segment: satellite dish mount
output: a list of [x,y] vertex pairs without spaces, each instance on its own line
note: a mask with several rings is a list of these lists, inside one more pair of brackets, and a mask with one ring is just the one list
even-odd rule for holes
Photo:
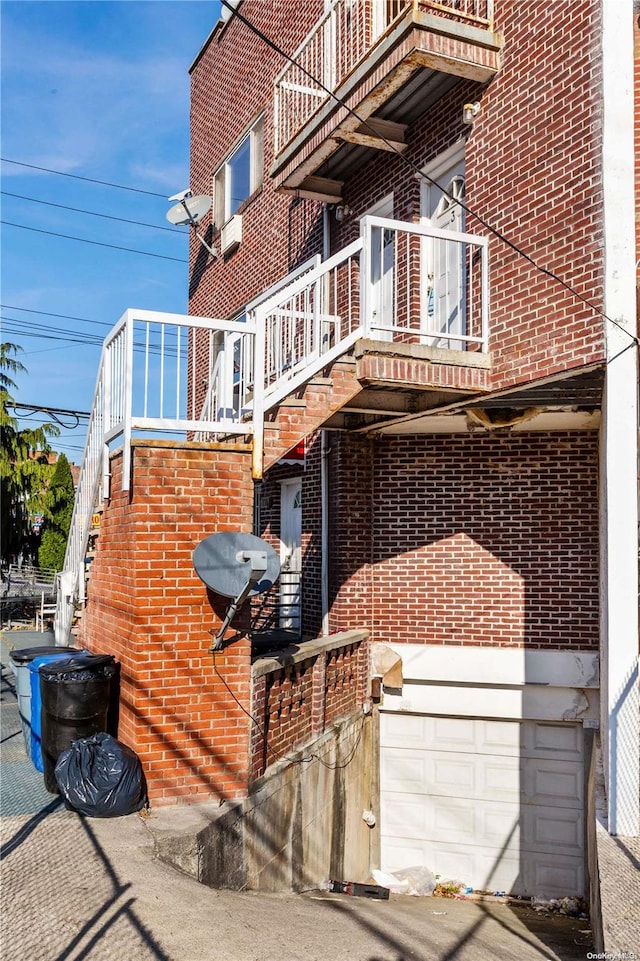
[[195,571],[209,589],[231,600],[210,652],[220,651],[223,646],[224,635],[235,615],[246,599],[268,590],[276,581],[280,572],[280,563],[274,550],[268,543],[253,535],[236,532],[223,532],[204,539],[193,552],[193,563]]
[[197,224],[208,212],[212,203],[212,197],[205,195],[192,196],[191,190],[187,189],[169,197],[169,201],[178,201],[169,210],[166,215],[166,219],[175,226],[181,226],[190,225],[199,241],[212,257],[217,257],[216,249],[208,245],[197,229]]

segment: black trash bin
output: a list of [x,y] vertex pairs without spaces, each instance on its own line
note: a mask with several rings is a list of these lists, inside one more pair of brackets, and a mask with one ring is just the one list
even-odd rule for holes
[[55,767],[59,754],[71,746],[71,742],[101,732],[107,732],[112,683],[117,673],[117,666],[112,655],[81,654],[74,657],[42,664],[39,670],[42,708],[41,721],[41,736],[45,789],[51,793],[59,794],[55,774]]
[[31,738],[31,702],[32,696],[29,666],[35,658],[45,655],[70,655],[80,651],[81,649],[73,647],[50,646],[35,646],[11,651],[9,656],[16,680],[16,692],[26,752],[30,760],[32,751]]

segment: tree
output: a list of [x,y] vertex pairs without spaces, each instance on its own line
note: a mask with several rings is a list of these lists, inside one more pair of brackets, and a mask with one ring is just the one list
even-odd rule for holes
[[74,483],[68,460],[64,454],[60,454],[54,468],[50,483],[47,490],[44,512],[44,527],[38,552],[38,567],[58,570],[62,570],[74,503]]
[[52,471],[49,462],[50,446],[48,438],[60,434],[55,424],[45,423],[35,428],[19,429],[18,420],[8,412],[15,402],[10,390],[17,388],[12,376],[27,370],[16,357],[21,348],[13,343],[2,343],[0,347],[0,492],[2,509],[1,516],[1,550],[3,563],[20,554],[29,542],[32,525],[37,514],[42,513],[47,486]]

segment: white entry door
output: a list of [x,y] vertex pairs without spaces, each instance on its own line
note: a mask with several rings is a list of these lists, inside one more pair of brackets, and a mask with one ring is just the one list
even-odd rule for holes
[[281,571],[279,581],[279,627],[300,632],[301,626],[301,577],[302,487],[301,478],[281,482],[281,511],[280,534],[281,544],[280,553]]
[[[424,274],[429,280],[423,287],[422,324],[426,342],[432,345],[462,350],[464,342],[445,335],[466,335],[466,244],[442,239],[430,238],[425,241],[423,251]],[[422,194],[422,220],[433,227],[453,233],[464,232],[464,210],[460,203],[464,200],[464,157],[455,154],[445,159],[428,174],[433,183],[424,184]]]
[[[378,227],[372,230],[371,237],[371,318],[375,339],[380,340],[391,340],[393,336],[391,328],[395,322],[395,233],[389,229]],[[389,195],[368,210],[365,214],[393,219],[393,195]]]
[[380,763],[381,867],[389,871],[423,865],[436,874],[484,890],[552,897],[584,894],[584,757],[581,724],[416,715],[397,712],[380,715]]

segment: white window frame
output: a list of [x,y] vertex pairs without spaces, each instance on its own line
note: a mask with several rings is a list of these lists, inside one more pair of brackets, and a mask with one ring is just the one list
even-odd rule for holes
[[231,179],[228,175],[228,169],[234,158],[249,139],[250,157],[250,177],[249,192],[242,202],[243,203],[262,185],[264,178],[264,114],[261,114],[249,127],[239,139],[213,174],[214,229],[220,229],[232,218],[230,190]]

